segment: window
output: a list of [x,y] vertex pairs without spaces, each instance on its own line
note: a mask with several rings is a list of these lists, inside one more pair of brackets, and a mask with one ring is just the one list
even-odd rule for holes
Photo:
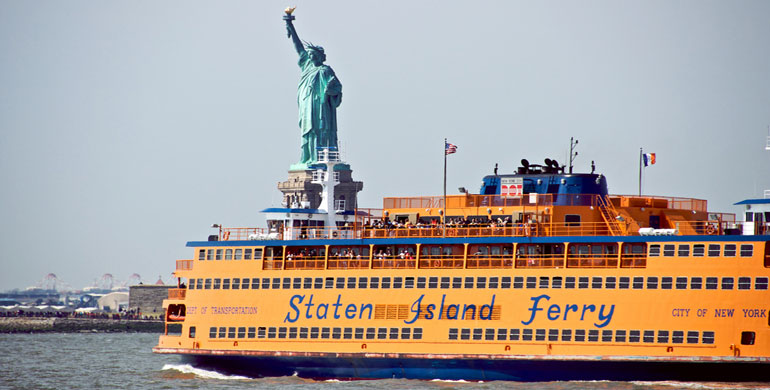
[[465,328],[461,329],[461,334],[460,336],[461,340],[470,340],[470,329],[468,328]]
[[[260,279],[258,278],[253,278],[251,281],[251,289],[259,289],[260,283]],[[246,286],[245,284],[241,287],[246,288]],[[245,281],[244,283],[246,283]]]
[[428,280],[428,288],[434,289],[438,287],[438,277],[430,277]]
[[210,338],[216,338],[217,336],[217,327],[210,327],[209,339]]
[[727,257],[734,257],[736,254],[736,244],[725,244],[724,249],[724,256]]
[[602,277],[592,277],[592,281],[591,285],[592,289],[601,289],[602,287]]
[[695,257],[703,257],[705,253],[705,245],[703,244],[695,244],[693,247],[693,251],[692,255]]
[[403,278],[401,277],[394,277],[393,280],[393,287],[394,289],[398,288],[402,288],[403,284]]
[[246,334],[246,328],[244,327],[239,327],[237,331],[237,338],[245,338]]
[[311,327],[310,332],[310,338],[313,339],[317,339],[319,336],[320,331],[319,327]]
[[580,215],[572,214],[566,214],[565,217],[565,226],[570,227],[580,227],[581,217]]
[[198,252],[198,260],[205,260],[205,251],[204,249],[200,249]]
[[212,288],[212,280],[211,278],[207,278],[206,280],[205,278],[205,289],[207,289],[207,290]]
[[536,329],[535,334],[535,339],[538,341],[544,341],[546,337],[546,333],[545,329]]
[[242,258],[242,249],[235,249],[234,255],[234,259],[237,260],[241,260]]
[[589,329],[588,340],[590,342],[597,342],[599,339],[599,330],[595,329],[591,329],[590,331]]
[[206,260],[213,260],[214,256],[214,250],[212,249],[208,249],[207,252],[206,256]]
[[520,338],[520,329],[510,329],[510,340],[514,341],[518,341]]
[[371,277],[370,282],[370,288],[375,289],[379,288],[379,277]]
[[390,328],[389,337],[389,339],[398,339],[399,333],[399,328]]
[[262,257],[262,252],[263,252],[261,248],[255,248],[254,250],[254,254],[253,259],[256,260],[260,260]]
[[476,282],[476,288],[481,289],[487,288],[486,287],[486,283],[487,281],[486,277],[477,277]]
[[647,280],[647,289],[657,289],[658,287],[658,277],[648,277]]
[[366,289],[368,284],[368,278],[366,277],[360,277],[358,280],[358,288],[361,289]]
[[189,287],[187,287],[191,290],[195,289],[196,285],[196,279],[192,278],[189,282]]
[[537,278],[533,276],[530,276],[526,278],[526,288],[529,289],[533,289],[536,287],[537,283]]
[[711,257],[719,257],[721,252],[720,245],[718,244],[709,244],[708,247],[708,256]]
[[740,256],[743,257],[751,257],[753,254],[753,245],[751,244],[741,244],[740,249]]
[[672,289],[673,282],[673,278],[671,277],[662,277],[661,280],[661,289]]
[[548,340],[551,341],[558,341],[559,335],[559,330],[557,329],[549,329],[548,332]]
[[754,345],[755,341],[755,332],[751,331],[743,331],[741,335],[741,344],[744,345]]
[[653,343],[654,341],[654,331],[652,330],[645,330],[643,334],[643,342],[646,343]]
[[565,278],[565,288],[569,289],[573,289],[575,288],[576,278],[571,276]]
[[558,276],[554,276],[552,279],[552,282],[551,287],[556,289],[560,289],[562,286],[562,277]]
[[473,277],[465,277],[465,279],[464,288],[468,289],[472,289],[473,287],[474,280]]
[[638,330],[631,330],[629,333],[629,342],[636,343],[640,341],[640,333],[642,333]]
[[289,333],[288,338],[291,339],[296,339],[298,330],[296,327],[290,327],[289,329]]
[[375,339],[376,335],[376,329],[374,328],[367,328],[366,331],[366,339]]
[[741,290],[749,290],[751,287],[751,278],[749,277],[739,277],[738,280],[738,289]]
[[519,276],[513,278],[513,288],[515,289],[519,289],[523,288],[523,281],[524,281],[523,277]]
[[634,277],[633,280],[633,289],[643,289],[644,285],[644,277],[639,277]]
[[673,244],[665,244],[663,248],[663,255],[667,257],[673,257],[675,254],[675,245]]
[[511,277],[507,276],[501,278],[501,286],[499,287],[506,289],[511,287]]
[[262,339],[266,337],[266,328],[264,327],[259,327],[258,330],[257,337],[261,339]]
[[415,328],[413,331],[413,339],[417,340],[421,340],[422,338],[422,333],[423,329],[421,328]]
[[232,260],[233,256],[233,250],[231,249],[227,249],[225,253],[225,260]]
[[575,341],[578,342],[584,342],[585,340],[585,330],[581,329],[577,329],[576,331],[575,329]]
[[755,280],[755,289],[758,290],[767,290],[768,288],[768,277],[757,277]]
[[216,253],[215,260],[222,260],[223,250],[221,249],[216,249]]
[[566,342],[572,341],[572,330],[570,329],[563,329],[561,335],[561,341]]
[[411,338],[411,328],[403,327],[405,328],[401,328],[401,339],[403,339],[407,340]]
[[649,250],[648,256],[651,257],[655,257],[660,256],[660,245],[658,244],[653,244],[655,245],[650,245]]
[[357,278],[355,277],[348,277],[347,280],[347,288],[350,289],[355,289],[356,287]]
[[256,334],[256,327],[250,327],[248,328],[247,337],[250,338],[255,338]]
[[681,257],[689,257],[690,251],[690,245],[688,244],[679,244],[678,251],[678,256]]
[[473,340],[481,340],[482,338],[483,329],[479,328],[475,328],[474,330],[473,328]]
[[251,258],[252,253],[252,249],[250,248],[246,248],[244,251],[244,259],[246,260],[250,260]]
[[462,278],[460,277],[453,277],[452,282],[452,288],[454,289],[458,289],[462,287]]
[[542,277],[542,275],[539,279],[539,288],[544,289],[544,288],[548,288],[549,284],[549,277]]
[[[292,283],[292,279],[287,277],[285,278],[283,278],[282,288],[285,289],[291,289]],[[297,278],[297,281],[299,281],[299,278]]]
[[391,279],[390,277],[382,277],[381,282],[382,280],[381,287],[381,288],[386,289],[390,289]]
[[[405,279],[404,288],[406,288],[411,289],[415,287],[415,281],[414,277],[406,277]],[[424,288],[424,277],[423,280],[423,287],[421,288]]]
[[722,283],[721,288],[724,290],[732,290],[734,285],[734,278],[732,277],[723,277],[722,279]]
[[605,282],[605,288],[608,289],[614,289],[616,285],[616,277],[606,277]]
[[329,339],[330,337],[330,328],[328,327],[325,327],[321,328],[321,338],[324,339]]
[[660,343],[668,343],[669,341],[669,331],[665,330],[659,330],[658,333],[657,342]]
[[699,339],[699,332],[697,331],[688,331],[687,334],[687,343],[690,344],[697,344]]
[[441,289],[448,289],[450,286],[450,278],[448,277],[442,277],[441,280]]
[[286,327],[285,327],[280,327],[278,330],[278,338],[284,339],[285,337],[286,339],[287,329]]
[[692,277],[690,280],[690,288],[695,290],[696,289],[701,289],[702,287],[703,280],[702,277]]
[[303,288],[306,289],[312,289],[313,287],[313,278],[307,277],[303,279]]
[[499,328],[497,331],[497,340],[506,340],[507,338],[507,328]]
[[713,290],[718,288],[718,278],[716,277],[707,277],[706,280],[706,289],[709,290]]
[[334,327],[333,329],[332,327],[332,338],[335,339],[340,339],[342,335],[342,329],[338,327]]
[[240,289],[240,278],[233,278],[232,281],[232,289]]
[[491,289],[495,289],[498,288],[499,282],[499,278],[497,277],[490,277],[489,280],[489,286],[487,286]]
[[[281,279],[279,278],[272,278],[272,289],[280,289],[281,283]],[[286,279],[288,279],[287,277]]]
[[712,331],[704,331],[702,335],[702,343],[705,344],[714,344],[715,337],[715,333]]
[[578,288],[583,289],[584,289],[588,288],[589,284],[589,278],[587,277],[579,277],[578,282]]
[[618,288],[621,289],[629,289],[630,285],[630,278],[628,277],[620,277],[619,279]]
[[307,339],[308,337],[308,333],[309,329],[306,327],[301,327],[299,331],[299,337],[302,339]]
[[[343,333],[343,339],[352,339],[353,337],[353,328],[351,328],[347,327],[349,328],[344,328]],[[363,332],[363,329],[362,330]]]
[[336,280],[336,288],[339,289],[344,289],[345,287],[345,278],[343,277],[337,277]]
[[219,278],[214,278],[214,284],[213,289],[220,289],[221,287],[221,279]]
[[602,330],[602,342],[612,342],[613,336],[613,331],[611,330]]
[[228,330],[228,338],[235,338],[236,336],[236,328],[234,327],[229,327]]
[[615,335],[615,342],[624,343],[626,342],[626,331],[624,330],[616,330]]
[[673,331],[672,334],[672,343],[679,344],[683,343],[684,341],[684,331]]
[[522,334],[522,340],[527,341],[531,341],[533,337],[533,330],[531,329],[523,329]]
[[364,328],[355,328],[355,338],[358,339],[363,339],[364,337]]
[[458,338],[458,329],[456,328],[450,328],[449,330],[448,339],[451,340],[457,340]]

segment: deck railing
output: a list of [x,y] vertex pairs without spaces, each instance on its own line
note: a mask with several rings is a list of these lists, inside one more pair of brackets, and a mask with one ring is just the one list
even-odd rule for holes
[[192,260],[176,260],[176,270],[192,270],[193,268],[194,261]]
[[168,298],[171,299],[185,299],[187,289],[183,288],[172,288],[168,290]]

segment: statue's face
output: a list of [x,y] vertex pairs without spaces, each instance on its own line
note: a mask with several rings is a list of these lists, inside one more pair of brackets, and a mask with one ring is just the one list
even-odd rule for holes
[[323,54],[315,50],[310,49],[312,50],[308,50],[308,54],[310,58],[311,61],[317,66],[321,65],[323,62]]

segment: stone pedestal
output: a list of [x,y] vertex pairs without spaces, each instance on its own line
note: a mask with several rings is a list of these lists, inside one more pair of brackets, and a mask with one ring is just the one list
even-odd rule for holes
[[[282,192],[283,196],[282,204],[286,207],[291,208],[300,208],[317,209],[321,202],[322,185],[318,184],[312,184],[313,170],[289,170],[288,180],[283,182],[278,182],[278,189]],[[344,211],[353,211],[358,207],[357,200],[357,193],[363,189],[363,182],[352,180],[352,172],[350,169],[334,171],[339,173],[339,182],[335,187],[334,194],[335,200],[334,205],[339,200],[345,200]]]

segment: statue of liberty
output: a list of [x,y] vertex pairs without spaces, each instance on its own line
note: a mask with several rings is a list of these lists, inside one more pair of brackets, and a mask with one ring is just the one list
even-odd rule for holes
[[302,137],[301,156],[299,163],[292,165],[292,169],[305,169],[317,161],[316,147],[338,147],[336,108],[341,104],[342,94],[342,86],[331,67],[323,63],[326,58],[323,48],[309,43],[303,43],[299,38],[292,22],[294,18],[291,14],[295,8],[287,8],[285,18],[288,35],[292,40],[299,57],[298,64],[301,70],[301,76],[297,92],[297,96],[299,112],[299,125]]

